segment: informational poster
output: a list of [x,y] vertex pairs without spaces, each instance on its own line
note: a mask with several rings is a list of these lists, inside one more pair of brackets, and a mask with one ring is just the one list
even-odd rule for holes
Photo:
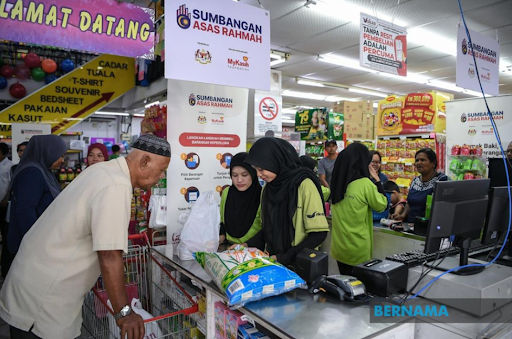
[[401,27],[367,14],[361,13],[360,34],[360,66],[384,72],[402,76],[407,76],[407,41],[406,37],[407,33],[405,28]]
[[18,123],[12,123],[12,160],[14,164],[18,164],[20,160],[16,151],[18,145],[24,142],[28,142],[32,136],[37,135],[44,135],[51,134],[51,125],[38,124]]
[[485,93],[493,95],[499,95],[499,69],[500,47],[499,42],[487,36],[471,30],[470,31],[472,46],[469,42],[464,26],[460,25],[458,29],[457,42],[457,50],[456,85],[462,88],[481,92],[480,86],[477,75],[473,54],[476,60],[481,83]]
[[299,132],[301,136],[301,140],[326,140],[328,137],[328,131],[327,127],[328,121],[328,114],[326,108],[318,108],[314,109],[304,110],[296,112],[295,132]]
[[52,128],[52,134],[60,134],[72,126],[80,122],[107,104],[124,94],[135,86],[134,69],[134,61],[130,58],[108,55],[100,55],[84,65],[61,77],[34,93],[22,99],[0,112],[0,135],[11,136],[11,123],[33,123],[50,124]]
[[380,136],[393,135],[403,135],[433,133],[445,133],[446,127],[446,113],[445,102],[449,100],[453,99],[453,95],[436,92],[429,92],[427,93],[414,93],[403,96],[390,96],[384,99],[379,102],[378,111],[376,119],[377,134]]
[[270,47],[270,15],[268,11],[258,7],[228,0],[165,0],[165,7],[168,12],[165,16],[165,48],[167,52],[165,56],[165,78],[262,90],[269,91],[270,61],[269,55]]
[[266,131],[272,131],[276,133],[282,133],[282,97],[279,95],[273,95],[268,92],[262,91],[255,91],[254,100],[255,107],[254,112],[254,136],[265,136]]
[[154,10],[115,0],[25,0],[1,0],[0,5],[0,39],[18,42],[52,46],[90,52],[111,54],[137,58],[154,59],[154,25]]
[[344,114],[331,112],[328,115],[328,138],[330,139],[339,140],[343,140],[344,126]]
[[[483,156],[486,158],[492,158],[501,157],[501,153],[495,136],[495,132],[490,120],[484,101],[480,98],[450,101],[446,103],[447,113],[447,153],[449,154],[452,147],[456,145],[461,146],[465,144],[471,147],[479,146],[483,148]],[[512,140],[512,95],[487,98],[488,104],[499,132],[504,150]]]
[[168,245],[173,242],[173,229],[179,229],[178,219],[181,214],[190,211],[194,203],[204,191],[215,190],[219,204],[222,190],[231,184],[230,171],[231,160],[235,154],[246,150],[246,133],[248,102],[248,90],[223,86],[203,84],[182,81],[168,80],[168,92],[167,139],[171,145],[172,155],[168,171],[167,188],[168,210]]

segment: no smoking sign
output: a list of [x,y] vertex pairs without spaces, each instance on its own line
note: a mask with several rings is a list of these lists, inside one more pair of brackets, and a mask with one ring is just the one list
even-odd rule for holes
[[259,107],[259,111],[262,118],[269,121],[273,120],[277,117],[279,108],[277,103],[275,99],[270,97],[264,97],[260,102]]

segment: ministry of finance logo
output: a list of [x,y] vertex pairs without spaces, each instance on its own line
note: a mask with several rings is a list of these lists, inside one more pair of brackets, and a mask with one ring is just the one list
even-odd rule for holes
[[203,49],[200,50],[198,49],[195,54],[195,60],[202,64],[207,64],[212,62],[212,57],[209,51],[206,51]]
[[191,106],[195,106],[196,102],[196,99],[194,94],[192,93],[189,97],[189,103]]
[[179,27],[183,29],[187,29],[190,27],[191,21],[191,15],[188,11],[188,9],[184,3],[177,11],[177,23]]

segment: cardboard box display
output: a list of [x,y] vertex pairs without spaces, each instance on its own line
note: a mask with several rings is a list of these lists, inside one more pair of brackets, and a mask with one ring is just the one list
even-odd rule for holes
[[227,308],[225,304],[220,301],[215,303],[214,313],[215,331],[215,338],[218,339],[226,339],[225,317],[226,313],[229,309]]
[[225,319],[226,339],[237,339],[237,335],[239,326],[248,323],[240,318],[244,315],[243,314],[237,311],[230,310],[228,309],[225,314]]
[[374,126],[374,124],[375,118],[373,114],[363,114],[362,119],[362,123],[364,127],[369,128],[371,127],[372,129]]

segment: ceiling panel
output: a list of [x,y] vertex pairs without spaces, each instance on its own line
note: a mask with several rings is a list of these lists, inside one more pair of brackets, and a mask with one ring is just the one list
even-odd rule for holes
[[319,55],[333,51],[338,50],[356,45],[359,45],[359,25],[353,23],[349,23],[344,25],[320,34],[290,45],[292,47],[303,52]]
[[331,64],[327,63],[316,60],[316,57],[312,57],[300,62],[288,65],[285,65],[288,63],[282,63],[283,67],[276,68],[284,73],[284,74],[296,76],[301,76],[327,70],[336,68],[338,66]]
[[332,82],[340,82],[336,80],[348,77],[363,74],[366,72],[350,68],[342,67],[337,67],[335,68],[324,71],[308,74],[307,78],[316,80]]
[[512,16],[512,1],[501,1],[489,6],[486,6],[474,11],[470,11],[464,15],[467,21],[469,18],[475,22],[479,22],[485,25],[492,24],[493,27],[499,27],[503,26],[510,25]]
[[[264,8],[270,12],[271,16],[271,21],[276,19],[291,12],[292,11],[297,9],[303,7],[305,1],[301,0],[260,0]],[[240,2],[251,5],[256,7],[260,7],[258,0],[238,0]]]
[[412,64],[408,64],[408,70],[415,73],[419,73],[437,69],[440,69],[448,67],[455,67],[456,63],[456,58],[453,56],[446,56],[438,59],[425,61]]
[[407,61],[408,65],[413,65],[416,63],[422,62],[434,59],[443,58],[450,55],[449,54],[443,53],[435,49],[427,47],[420,47],[413,49],[407,49]]

